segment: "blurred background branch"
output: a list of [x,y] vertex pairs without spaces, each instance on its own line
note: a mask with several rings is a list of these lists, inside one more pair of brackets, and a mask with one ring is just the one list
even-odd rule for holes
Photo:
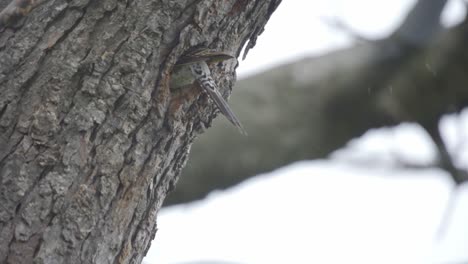
[[197,140],[192,149],[191,157],[175,190],[166,200],[166,205],[182,203],[202,198],[212,190],[226,188],[242,181],[251,176],[277,168],[297,160],[322,158],[372,128],[391,126],[404,122],[416,122],[426,129],[439,150],[442,166],[451,173],[456,183],[466,181],[466,174],[460,174],[451,161],[449,154],[444,152],[443,141],[439,140],[437,128],[440,119],[444,114],[458,112],[468,104],[467,74],[468,66],[468,24],[466,20],[457,26],[449,29],[442,28],[439,23],[440,15],[446,1],[436,0],[417,1],[417,3],[397,30],[385,39],[363,42],[352,47],[320,56],[300,60],[239,81],[230,102],[249,133],[248,137],[240,136],[220,118],[208,131]]

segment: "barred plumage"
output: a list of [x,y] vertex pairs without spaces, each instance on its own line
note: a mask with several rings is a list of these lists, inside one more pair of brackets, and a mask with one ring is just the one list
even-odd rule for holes
[[211,72],[206,62],[202,60],[194,63],[190,64],[190,68],[195,78],[204,91],[208,94],[210,98],[214,101],[218,108],[221,112],[232,124],[236,126],[241,133],[245,135],[247,134],[245,130],[240,122],[220,93],[217,88],[217,86],[211,75]]

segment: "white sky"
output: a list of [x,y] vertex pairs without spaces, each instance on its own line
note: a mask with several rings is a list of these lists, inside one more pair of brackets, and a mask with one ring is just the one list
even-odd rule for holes
[[[185,207],[177,207],[166,210],[160,219],[160,233],[150,257],[154,254],[156,263],[181,263],[197,260],[228,260],[235,263],[421,263],[429,257],[436,230],[447,201],[450,187],[449,182],[440,176],[441,172],[430,170],[407,171],[376,168],[361,168],[345,163],[321,161],[298,163],[249,181],[226,192],[214,194],[206,201]],[[284,198],[284,188],[293,190]],[[397,180],[393,174],[399,175]]]
[[[429,139],[418,126],[410,124],[403,124],[393,129],[379,129],[370,131],[360,138],[349,143],[347,147],[334,153],[331,160],[300,162],[254,178],[224,192],[214,192],[205,200],[187,205],[170,207],[161,211],[158,218],[158,233],[144,263],[158,264],[205,263],[245,264],[324,263],[457,263],[468,262],[468,188],[464,187],[456,199],[456,209],[448,220],[448,227],[439,238],[437,233],[453,187],[445,172],[433,169],[417,170],[397,168],[401,161],[416,164],[426,164],[434,161],[435,151]],[[238,73],[244,77],[272,66],[309,55],[315,55],[351,44],[348,36],[324,24],[322,18],[338,18],[365,37],[378,38],[387,35],[402,19],[402,15],[415,1],[332,0],[328,1],[284,0],[245,61],[241,62]],[[440,126],[451,151],[455,154],[457,164],[468,169],[468,110],[459,117],[446,117]],[[452,0],[445,11],[443,20],[446,25],[454,24],[464,16],[462,1]],[[307,30],[291,30],[301,23]]]
[[[286,263],[409,263],[467,263],[468,255],[468,186],[463,187],[456,199],[456,209],[449,215],[446,230],[438,234],[450,198],[453,185],[444,171],[433,169],[416,170],[397,167],[402,162],[421,164],[431,163],[435,151],[430,141],[418,126],[411,124],[403,124],[393,129],[376,129],[349,143],[347,147],[334,153],[332,161],[323,160],[299,162],[249,180],[224,192],[214,192],[205,200],[186,205],[170,207],[161,211],[158,224],[159,230],[152,248],[147,256],[146,263],[253,263],[281,264]],[[442,126],[445,135],[451,135],[461,122],[467,129],[461,130],[462,136],[445,138],[450,142],[456,142],[461,139],[468,140],[468,110],[459,117],[450,117]],[[417,147],[421,147],[418,152],[413,151]]]
[[[394,0],[386,1],[364,0],[283,0],[267,24],[264,33],[258,38],[256,47],[250,51],[245,61],[241,61],[238,73],[240,78],[257,73],[280,63],[296,60],[303,57],[321,54],[325,52],[351,45],[353,41],[343,32],[335,29],[323,21],[327,19],[337,19],[343,22],[356,32],[367,38],[379,38],[388,35],[397,26],[401,23],[408,8],[415,4],[415,0]],[[445,25],[452,25],[462,20],[465,13],[463,1],[459,0],[451,0],[444,11],[442,20]],[[304,25],[299,27],[296,25]]]

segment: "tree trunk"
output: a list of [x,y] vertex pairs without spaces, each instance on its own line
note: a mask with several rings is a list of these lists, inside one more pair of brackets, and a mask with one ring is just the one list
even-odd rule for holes
[[[248,42],[247,50],[253,46],[269,17],[279,4],[281,0],[177,1],[126,1],[108,0],[100,1],[78,0],[64,1],[44,0],[36,3],[31,12],[17,12],[14,18],[4,23],[0,38],[0,263],[140,263],[156,233],[156,214],[168,192],[172,189],[183,166],[194,138],[210,124],[215,112],[214,106],[194,86],[175,92],[169,88],[170,72],[179,57],[193,47],[204,46],[238,56],[242,47]],[[229,93],[235,78],[236,62],[219,65],[212,73],[225,94]],[[6,7],[6,1],[1,1],[1,6]]]

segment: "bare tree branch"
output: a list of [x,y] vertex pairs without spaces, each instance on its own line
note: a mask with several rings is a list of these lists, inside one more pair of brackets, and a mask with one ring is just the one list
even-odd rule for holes
[[[425,127],[436,126],[444,114],[457,112],[468,105],[467,75],[468,65],[468,54],[465,48],[468,44],[468,21],[454,28],[440,31],[438,25],[417,38],[418,42],[424,40],[426,44],[415,46],[412,39],[406,39],[405,34],[418,22],[408,19],[396,33],[385,39],[361,44],[351,48],[331,53],[320,57],[305,59],[289,65],[285,65],[238,82],[238,91],[231,100],[233,107],[249,132],[249,138],[239,137],[223,126],[222,121],[209,131],[193,148],[193,156],[184,172],[184,176],[177,189],[168,199],[167,204],[179,203],[201,198],[213,189],[225,188],[257,174],[271,170],[297,160],[323,158],[333,151],[343,146],[351,139],[361,135],[371,128],[391,126],[404,122],[416,122]],[[429,17],[418,16],[422,23],[435,20],[443,7],[439,4],[437,11],[433,8]],[[424,11],[431,1],[420,1],[416,7]]]

